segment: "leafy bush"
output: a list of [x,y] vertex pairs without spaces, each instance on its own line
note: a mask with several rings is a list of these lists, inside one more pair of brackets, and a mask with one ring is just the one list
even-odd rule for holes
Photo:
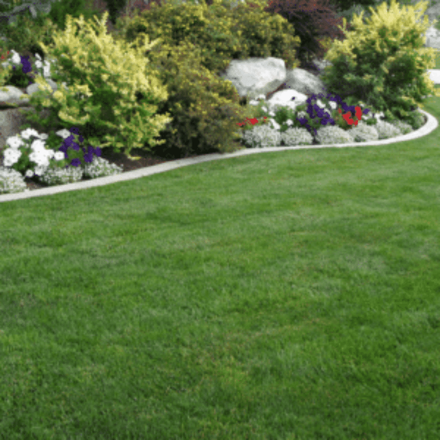
[[285,18],[280,15],[270,12],[265,12],[265,3],[258,0],[254,3],[239,4],[231,10],[226,12],[234,23],[231,28],[232,33],[240,35],[240,52],[230,55],[230,59],[245,59],[251,57],[277,57],[284,60],[287,68],[297,68],[300,64],[296,59],[296,52],[301,42],[299,37],[295,35],[296,31],[295,27]]
[[141,16],[135,17],[130,23],[121,19],[118,23],[120,29],[124,28],[123,37],[130,42],[135,41],[140,34],[147,34],[152,39],[161,38],[162,42],[169,48],[175,47],[181,42],[187,41],[201,48],[202,52],[202,65],[212,72],[218,73],[228,66],[231,59],[245,59],[251,57],[261,57],[274,56],[284,59],[287,67],[295,67],[295,48],[299,45],[300,39],[294,36],[294,28],[282,17],[264,13],[262,5],[240,5],[233,9],[221,5],[221,1],[213,0],[213,4],[209,8],[206,4],[198,5],[184,4],[180,5],[166,4],[160,8],[154,3],[149,11],[144,11]]
[[184,157],[192,153],[199,154],[204,154],[212,152],[231,152],[236,150],[238,146],[234,141],[240,139],[238,123],[251,115],[240,106],[238,93],[229,81],[225,81],[213,74],[201,64],[201,49],[188,42],[181,42],[179,46],[165,50],[163,46],[158,46],[150,52],[151,65],[154,70],[159,72],[162,83],[167,85],[168,101],[159,104],[158,114],[165,112],[173,115],[173,120],[161,133],[161,137],[167,141],[155,151],[163,157],[170,158],[177,158]]
[[[263,56],[285,54],[290,63],[294,62],[294,52],[290,49],[299,43],[299,38],[293,36],[294,29],[284,18],[264,13],[259,5],[250,6],[252,10],[248,15],[242,14],[221,5],[219,1],[214,0],[211,6],[182,5],[178,7],[170,3],[158,8],[156,4],[148,11],[130,21],[119,20],[120,37],[134,44],[141,35],[147,34],[151,40],[159,38],[160,44],[145,54],[154,69],[162,73],[161,81],[168,86],[169,100],[159,110],[170,112],[175,117],[171,125],[162,135],[167,141],[160,154],[165,157],[181,157],[192,151],[205,152],[221,149],[229,152],[236,148],[233,141],[239,138],[236,125],[248,116],[240,106],[239,96],[234,87],[216,74],[227,66],[232,58],[246,59],[250,56]],[[238,39],[232,35],[242,36],[247,30],[249,36],[249,28],[261,34],[261,40],[266,46],[256,46],[248,49],[244,38]],[[190,51],[191,47],[197,48],[198,55],[193,56]],[[268,53],[269,47],[276,52]]]
[[128,0],[106,0],[107,10],[108,8],[109,14],[109,18],[113,25],[115,25],[119,14],[125,7]]
[[41,39],[46,44],[50,44],[52,35],[55,29],[65,30],[65,21],[68,14],[74,18],[78,18],[82,14],[86,20],[99,15],[99,11],[95,10],[85,10],[85,6],[86,0],[64,0],[51,3],[51,8],[49,13],[39,11],[34,19],[28,10],[25,15],[18,15],[15,23],[11,23],[6,26],[2,27],[2,32],[8,41],[8,46],[21,54],[31,53],[32,57],[36,53],[43,57],[42,50],[38,43]]
[[8,48],[13,49],[22,56],[29,55],[33,56],[38,53],[44,60],[44,52],[39,42],[42,42],[47,45],[52,43],[52,36],[58,29],[47,16],[46,14],[39,14],[37,18],[35,19],[24,16],[18,16],[16,22],[5,27],[5,35],[7,42],[1,45]]
[[[151,139],[172,119],[165,115],[154,115],[159,101],[167,99],[166,89],[162,85],[151,68],[146,76],[146,64],[143,52],[156,43],[148,44],[144,42],[137,51],[120,42],[114,42],[111,36],[107,35],[105,25],[108,15],[106,11],[98,24],[85,22],[82,15],[79,20],[68,17],[66,31],[54,34],[54,45],[50,47],[42,46],[50,58],[57,60],[57,69],[52,76],[57,84],[67,83],[69,90],[61,87],[50,96],[52,89],[40,75],[35,80],[44,88],[30,96],[30,104],[37,112],[22,110],[28,120],[49,128],[54,122],[53,112],[57,115],[59,127],[69,129],[73,125],[78,127],[86,140],[94,147],[103,147],[111,145],[117,153],[122,146],[129,158],[130,149],[144,146],[146,144],[157,145],[161,142]],[[38,114],[48,106],[52,111],[47,119],[39,119]],[[78,36],[73,28],[73,20],[79,29]],[[77,99],[82,96],[88,99]],[[48,145],[52,141],[49,136]],[[25,124],[22,128],[30,127]]]
[[99,19],[101,15],[100,11],[95,9],[86,9],[86,0],[64,0],[58,1],[52,4],[51,9],[47,17],[57,26],[60,31],[65,31],[66,27],[66,21],[68,14],[73,18],[78,18],[82,15],[86,21],[89,21],[96,17]]
[[345,11],[352,9],[359,8],[368,9],[368,7],[376,7],[382,0],[329,0],[333,6],[338,12]]
[[[352,104],[361,101],[371,105],[378,111],[382,111],[389,122],[400,119],[415,128],[421,115],[414,111],[418,105],[422,107],[422,100],[429,94],[440,97],[440,90],[436,90],[426,71],[434,66],[435,51],[431,48],[425,48],[421,35],[429,25],[425,16],[424,23],[416,23],[417,18],[426,10],[426,4],[419,3],[414,7],[409,7],[408,11],[399,9],[398,5],[393,1],[389,11],[385,2],[377,8],[377,13],[364,23],[361,16],[355,16],[352,24],[353,30],[347,33],[347,38],[343,42],[335,41],[325,57],[333,64],[325,68],[321,78],[330,92],[337,92],[347,103]],[[415,10],[420,7],[422,11],[415,14]],[[343,19],[345,27],[347,21]]]

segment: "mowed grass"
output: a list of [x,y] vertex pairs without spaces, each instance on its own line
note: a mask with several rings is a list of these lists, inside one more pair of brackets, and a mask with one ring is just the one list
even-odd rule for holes
[[[142,178],[88,189],[0,203],[0,439],[290,439],[438,439],[440,434],[440,128],[428,135],[411,141],[381,146],[276,151],[197,164]],[[428,98],[424,109],[439,119],[440,98]]]

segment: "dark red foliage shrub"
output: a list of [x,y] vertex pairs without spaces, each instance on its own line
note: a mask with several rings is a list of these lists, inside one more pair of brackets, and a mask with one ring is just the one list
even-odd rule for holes
[[[329,4],[329,0],[270,0],[267,7],[263,8],[265,12],[278,14],[289,21],[295,28],[295,34],[299,36],[301,40],[301,44],[298,50],[298,59],[305,65],[314,56],[321,58],[325,55],[325,51],[320,45],[319,40],[323,38],[328,37],[342,41],[345,37],[344,33],[337,26],[342,26],[342,18],[337,18],[335,8]],[[347,22],[347,32],[352,27]]]

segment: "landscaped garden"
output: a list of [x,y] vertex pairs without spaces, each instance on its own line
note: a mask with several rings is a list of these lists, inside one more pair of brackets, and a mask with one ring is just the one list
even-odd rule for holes
[[[0,439],[400,439],[437,439],[440,433],[439,375],[440,287],[440,226],[440,137],[438,128],[427,136],[408,141],[378,146],[275,151],[201,163],[137,179],[82,190],[0,203]],[[423,109],[439,120],[440,97],[427,97]]]

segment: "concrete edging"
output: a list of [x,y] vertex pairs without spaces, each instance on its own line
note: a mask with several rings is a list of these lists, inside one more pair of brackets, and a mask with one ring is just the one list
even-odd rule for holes
[[425,136],[433,132],[438,126],[438,122],[435,117],[419,108],[417,110],[426,116],[427,120],[426,124],[417,130],[407,134],[394,138],[377,141],[363,142],[348,144],[333,144],[287,147],[277,147],[259,148],[240,150],[233,153],[216,153],[204,155],[194,158],[181,159],[140,169],[133,171],[112,176],[108,176],[64,185],[54,186],[26,192],[13,193],[0,195],[0,202],[4,202],[9,201],[37,197],[71,191],[91,188],[134,179],[172,170],[177,168],[210,161],[230,158],[259,153],[284,151],[289,150],[329,148],[360,147],[385,145],[412,140]]

